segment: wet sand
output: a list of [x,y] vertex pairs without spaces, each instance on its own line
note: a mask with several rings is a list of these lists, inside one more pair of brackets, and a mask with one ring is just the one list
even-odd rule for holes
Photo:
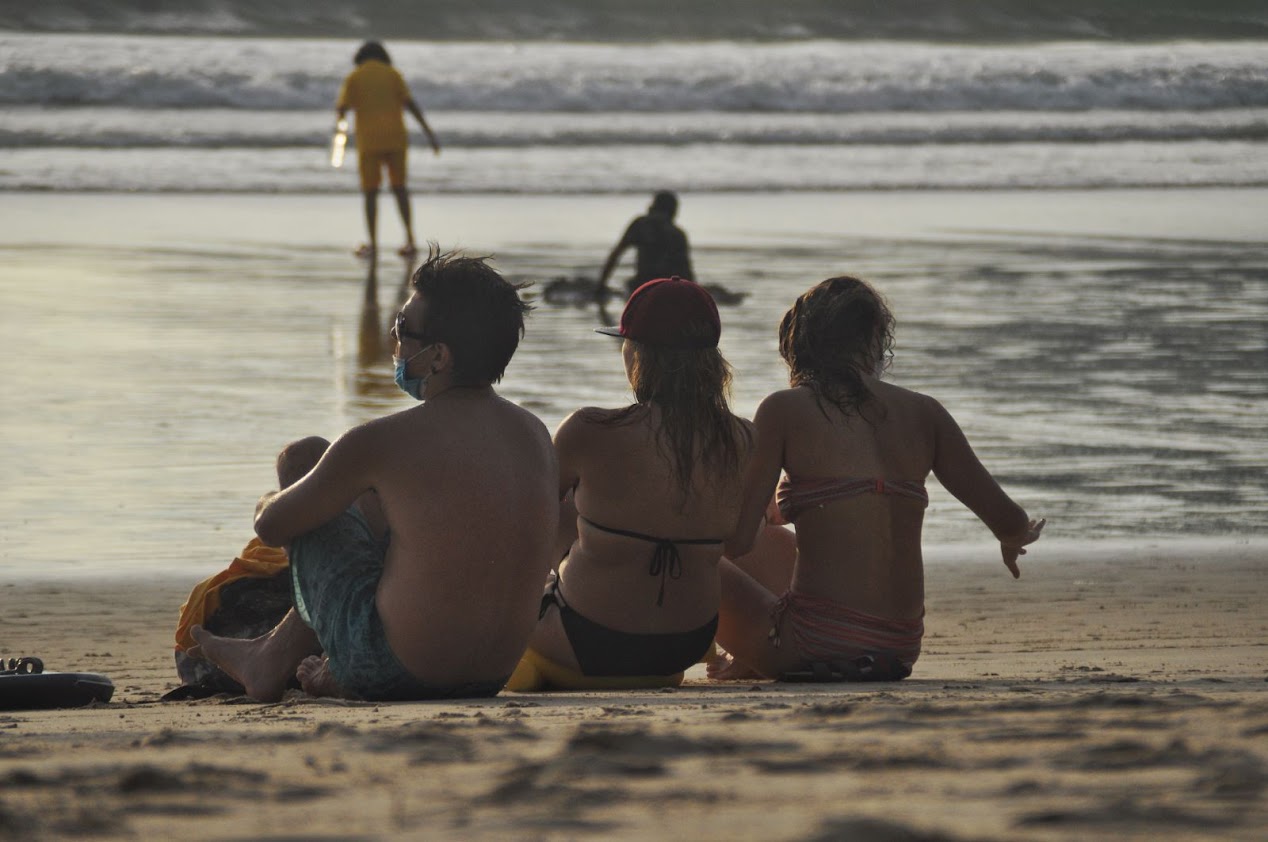
[[[1048,519],[1050,537],[1081,540],[1160,535],[1268,535],[1268,443],[1261,431],[1268,393],[1262,374],[1268,309],[1268,255],[1261,219],[1268,189],[1209,190],[924,192],[684,195],[680,220],[691,236],[700,279],[748,294],[743,304],[723,307],[722,349],[735,370],[733,408],[746,416],[787,378],[776,349],[776,324],[793,299],[813,282],[843,270],[871,278],[887,291],[900,324],[892,377],[900,384],[938,397],[954,414],[988,467],[1023,505]],[[394,383],[386,332],[411,268],[391,253],[370,265],[350,255],[362,236],[361,204],[355,195],[35,194],[5,194],[6,222],[0,236],[0,439],[11,444],[0,466],[0,582],[106,574],[214,573],[246,543],[255,499],[274,485],[273,459],[284,443],[313,433],[333,438],[349,427],[409,405]],[[643,195],[419,195],[415,203],[419,237],[496,256],[499,268],[514,279],[541,284],[559,276],[596,275],[613,241],[647,201]],[[623,406],[630,394],[620,361],[592,331],[618,310],[541,303],[498,391],[536,413],[550,429],[580,405]],[[926,544],[986,546],[989,537],[968,511],[932,483]],[[400,243],[399,223],[386,205],[381,228],[385,250]]]
[[373,704],[313,700],[296,692],[277,705],[226,697],[177,704],[157,701],[176,681],[169,642],[176,610],[194,580],[85,579],[0,584],[0,640],[7,655],[39,654],[51,669],[105,672],[118,686],[112,703],[87,710],[0,713],[0,838],[383,839],[409,838],[536,839],[570,838],[833,839],[869,840],[1262,839],[1268,830],[1268,574],[1263,546],[1252,543],[1080,550],[1057,543],[1035,547],[1016,582],[991,558],[934,557],[929,565],[926,649],[911,680],[888,685],[709,684],[696,669],[678,691],[504,695],[487,701]]

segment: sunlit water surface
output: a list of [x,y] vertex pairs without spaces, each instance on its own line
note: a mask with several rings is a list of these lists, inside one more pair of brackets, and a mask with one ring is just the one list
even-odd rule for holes
[[[723,350],[736,369],[734,405],[744,415],[785,380],[776,352],[775,325],[790,302],[812,282],[845,270],[869,278],[887,294],[899,321],[892,380],[941,399],[1004,487],[1034,514],[1048,516],[1053,541],[1268,537],[1268,375],[1268,245],[1197,239],[960,231],[941,237],[829,236],[823,232],[750,238],[738,229],[729,241],[696,237],[698,263],[712,280],[749,294],[740,306],[723,307]],[[269,245],[247,235],[204,238],[205,244],[112,244],[87,236],[68,246],[3,245],[0,322],[0,429],[5,445],[0,484],[0,563],[8,576],[115,572],[206,573],[223,565],[249,537],[254,499],[273,485],[272,457],[285,441],[311,433],[333,436],[351,425],[409,405],[392,383],[385,328],[400,299],[406,266],[385,257],[373,274],[340,247],[291,242]],[[579,405],[620,405],[629,398],[615,343],[590,330],[618,312],[540,303],[500,391],[538,414],[550,428]],[[498,265],[516,280],[544,281],[596,266],[607,244],[585,235],[520,239],[497,250]],[[932,480],[926,545],[990,545],[988,533]],[[520,198],[517,212],[534,214],[533,199]]]

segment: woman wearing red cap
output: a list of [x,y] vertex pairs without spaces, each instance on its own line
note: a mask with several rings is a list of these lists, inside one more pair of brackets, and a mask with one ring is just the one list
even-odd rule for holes
[[826,280],[802,295],[784,317],[779,328],[780,353],[790,369],[790,388],[769,395],[756,411],[757,450],[745,481],[746,494],[737,532],[727,543],[727,557],[738,558],[750,550],[782,470],[777,497],[779,513],[796,526],[797,554],[789,585],[781,597],[743,571],[756,557],[722,565],[722,608],[718,640],[734,660],[724,666],[711,665],[710,676],[721,678],[780,677],[808,680],[895,680],[908,676],[921,648],[924,607],[921,531],[927,499],[924,484],[930,472],[993,531],[1000,543],[1003,562],[1015,578],[1020,575],[1016,560],[1044,527],[1006,495],[978,459],[952,416],[936,400],[881,380],[893,343],[893,317],[881,296],[865,282],[848,276]]
[[570,493],[576,512],[574,541],[544,595],[538,625],[518,670],[507,686],[512,690],[668,686],[681,683],[683,671],[711,650],[718,620],[720,559],[739,512],[742,477],[751,453],[751,424],[731,413],[726,402],[732,373],[718,348],[721,321],[710,294],[695,283],[677,277],[650,281],[632,293],[617,327],[599,330],[623,339],[620,353],[637,402],[620,409],[582,408],[562,422],[554,438],[560,465],[561,498]]

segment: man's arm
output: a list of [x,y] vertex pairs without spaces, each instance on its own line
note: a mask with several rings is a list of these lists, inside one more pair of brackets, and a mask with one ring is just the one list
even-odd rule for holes
[[621,238],[613,248],[608,256],[602,269],[598,281],[598,291],[607,289],[609,279],[624,252],[634,245],[635,239],[634,233],[637,225],[637,219],[629,225]]
[[427,122],[422,111],[413,98],[408,98],[405,104],[406,109],[414,116],[424,132],[435,155],[439,155],[441,150],[437,139]]
[[350,74],[344,81],[337,96],[335,109],[337,116],[337,122],[346,118],[347,112],[355,107],[353,100],[353,90],[352,75]]
[[335,440],[313,469],[297,482],[283,490],[264,495],[256,505],[255,530],[261,541],[270,546],[285,546],[296,538],[333,519],[347,508],[365,491],[371,488],[370,469],[375,456],[369,445],[375,435],[363,426],[352,430]]

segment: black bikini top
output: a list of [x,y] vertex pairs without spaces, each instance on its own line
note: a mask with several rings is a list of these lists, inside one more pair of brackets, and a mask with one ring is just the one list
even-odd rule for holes
[[723,544],[725,539],[717,538],[670,539],[647,535],[632,531],[607,527],[594,522],[579,513],[580,520],[600,531],[656,544],[648,569],[649,575],[661,577],[657,601],[657,606],[663,606],[666,578],[679,579],[682,571],[681,558],[676,545],[702,545]]

